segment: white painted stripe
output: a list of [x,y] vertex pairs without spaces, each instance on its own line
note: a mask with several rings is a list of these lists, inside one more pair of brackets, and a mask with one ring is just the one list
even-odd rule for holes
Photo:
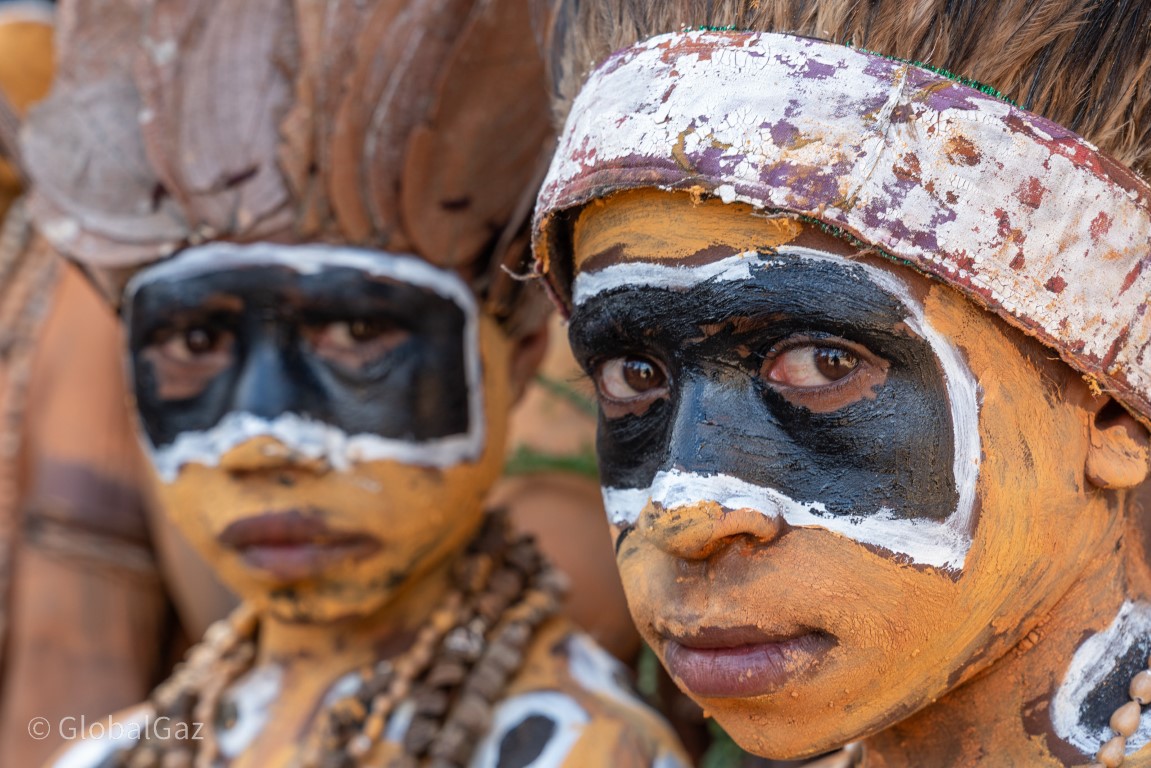
[[573,679],[588,692],[627,708],[644,708],[643,704],[632,691],[619,683],[628,674],[617,659],[606,652],[589,636],[581,632],[573,632],[565,642],[569,658],[569,671]]
[[[93,768],[104,765],[117,752],[132,748],[155,722],[155,713],[149,705],[143,704],[109,718],[95,719],[87,722],[90,731],[96,734],[93,738],[81,738],[73,742],[50,763],[51,768]],[[80,717],[68,727],[80,728]],[[53,733],[54,738],[68,734]],[[93,728],[97,723],[108,727]],[[72,737],[82,736],[78,733]]]
[[356,462],[392,460],[409,464],[444,468],[477,458],[483,451],[483,432],[472,432],[419,442],[387,438],[370,433],[348,434],[340,428],[293,413],[284,413],[271,420],[246,412],[231,412],[210,430],[181,432],[174,442],[161,448],[151,447],[145,435],[144,442],[161,479],[170,483],[175,480],[183,466],[193,463],[211,467],[218,466],[223,454],[257,437],[269,437],[279,442],[288,450],[308,459],[323,459],[336,471],[347,471]]
[[734,281],[750,279],[749,259],[757,259],[760,255],[753,250],[705,264],[693,266],[672,266],[647,262],[632,262],[616,264],[599,271],[578,273],[574,283],[573,300],[576,307],[596,296],[609,291],[631,286],[655,287],[671,290],[682,290],[706,281]]
[[[1115,671],[1115,661],[1126,655],[1135,643],[1151,635],[1151,604],[1126,601],[1109,627],[1103,631],[1090,637],[1079,646],[1065,672],[1064,677],[1051,703],[1050,711],[1052,724],[1057,735],[1080,750],[1086,756],[1093,756],[1102,744],[1114,735],[1106,724],[1094,729],[1080,720],[1081,708],[1098,686]],[[1127,754],[1131,753],[1151,742],[1151,717],[1141,717],[1139,729],[1127,740]]]
[[684,761],[679,755],[669,752],[661,752],[653,763],[651,768],[690,768],[689,764]]
[[415,702],[410,699],[405,699],[396,709],[388,720],[383,736],[383,740],[398,743],[402,743],[410,727],[415,715]]
[[353,268],[369,274],[425,288],[459,305],[465,316],[464,342],[465,374],[469,397],[469,421],[466,433],[421,441],[386,438],[368,432],[349,435],[337,427],[288,412],[270,420],[243,412],[229,413],[210,430],[182,432],[172,444],[156,449],[144,435],[143,441],[163,481],[173,483],[183,465],[193,462],[217,467],[223,454],[257,436],[268,436],[280,441],[286,448],[308,458],[326,460],[333,468],[344,472],[356,461],[392,460],[442,468],[477,459],[483,452],[485,437],[482,369],[479,351],[479,321],[477,300],[465,282],[454,272],[442,270],[413,256],[326,245],[303,245],[214,243],[195,247],[137,273],[124,289],[124,306],[130,315],[132,299],[140,289],[162,280],[181,280],[242,267],[281,266],[309,276],[333,268]]
[[[610,522],[615,525],[634,524],[649,499],[669,508],[656,494],[675,492],[676,506],[687,506],[693,501],[712,500],[729,509],[747,507],[782,516],[789,524],[824,527],[864,543],[877,545],[907,556],[916,562],[951,570],[961,569],[971,542],[971,524],[977,488],[981,450],[978,422],[979,404],[977,383],[958,350],[926,321],[923,306],[896,275],[877,267],[819,250],[799,247],[779,248],[770,258],[748,259],[754,252],[734,256],[703,266],[678,268],[674,277],[677,287],[688,287],[714,279],[711,275],[733,273],[736,263],[750,275],[752,265],[759,270],[784,265],[791,258],[831,262],[863,270],[876,285],[901,302],[908,312],[905,323],[931,346],[944,373],[950,406],[954,444],[953,475],[959,497],[956,509],[943,523],[929,520],[896,518],[891,510],[879,510],[868,516],[837,517],[810,513],[826,513],[825,506],[817,502],[795,502],[774,489],[763,488],[730,478],[753,492],[734,491],[724,496],[723,483],[693,484],[700,491],[723,497],[702,496],[692,500],[686,488],[674,484],[671,480],[679,470],[658,473],[653,489],[604,488],[604,500]],[[636,263],[620,263],[591,274],[600,278],[599,285],[668,287],[664,273],[635,271]],[[714,475],[709,480],[730,476]]]
[[[864,270],[875,283],[901,302],[911,315],[905,321],[910,329],[929,343],[943,370],[950,404],[953,436],[953,474],[959,499],[956,510],[948,519],[947,524],[952,530],[969,538],[973,534],[971,524],[976,496],[981,456],[981,440],[978,421],[979,411],[979,389],[974,377],[958,350],[926,321],[923,306],[911,293],[906,284],[894,274],[869,264],[850,262]],[[809,248],[790,247],[778,249],[781,257],[791,255],[812,259],[842,263],[847,260],[840,256]]]
[[[674,469],[657,473],[650,490],[603,488],[604,502],[613,524],[635,523],[648,500],[667,511],[691,506],[702,501],[712,501],[729,510],[751,509],[768,516],[781,518],[790,526],[800,528],[822,528],[861,543],[878,547],[907,557],[913,562],[952,571],[961,569],[970,543],[970,537],[953,529],[947,521],[896,518],[892,510],[884,508],[868,515],[832,515],[819,501],[797,501],[775,489],[758,486],[726,474],[703,475]],[[645,502],[635,505],[641,494]]]
[[438,268],[414,255],[392,253],[352,247],[315,244],[292,245],[262,242],[242,245],[230,243],[216,242],[186,249],[171,258],[141,270],[126,284],[123,302],[128,305],[136,292],[142,287],[163,280],[184,279],[246,267],[273,266],[285,267],[303,275],[313,275],[332,268],[346,268],[357,269],[371,275],[423,287],[451,300],[465,309],[476,307],[476,300],[471,290],[456,273]]

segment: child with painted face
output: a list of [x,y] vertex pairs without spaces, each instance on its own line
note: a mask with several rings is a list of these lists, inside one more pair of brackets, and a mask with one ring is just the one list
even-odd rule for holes
[[661,720],[627,693],[610,658],[558,616],[559,580],[529,540],[511,532],[500,515],[485,515],[482,499],[501,471],[508,411],[537,362],[543,340],[544,303],[503,270],[521,272],[527,248],[522,228],[548,130],[541,64],[518,2],[313,3],[226,1],[211,3],[63,4],[59,84],[26,128],[25,149],[37,192],[31,204],[41,232],[89,273],[121,311],[138,419],[165,510],[244,603],[229,620],[215,626],[146,705],[93,727],[55,763],[68,766],[435,766],[681,764],[680,750]]
[[1148,566],[1148,426],[1151,422],[1151,89],[1151,7],[1085,3],[880,2],[860,4],[790,0],[721,4],[687,2],[561,3],[553,42],[562,97],[574,100],[535,214],[537,265],[569,319],[572,347],[598,388],[600,473],[632,616],[677,683],[748,750],[774,758],[804,757],[857,741],[852,760],[867,766],[1151,765],[1151,671],[1151,581]]

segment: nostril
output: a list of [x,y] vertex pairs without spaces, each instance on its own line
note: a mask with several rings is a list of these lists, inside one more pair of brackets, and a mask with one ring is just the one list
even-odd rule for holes
[[751,546],[764,546],[776,541],[784,532],[787,526],[780,516],[748,508],[728,509],[713,501],[704,500],[693,503],[666,508],[652,501],[643,510],[638,525],[643,534],[657,546],[675,557],[687,560],[701,560],[706,559],[738,542]]
[[233,447],[220,456],[219,463],[220,468],[236,476],[259,474],[274,478],[278,484],[289,487],[295,483],[300,473],[323,474],[331,470],[331,466],[326,458],[306,456],[275,439],[267,436],[257,436]]

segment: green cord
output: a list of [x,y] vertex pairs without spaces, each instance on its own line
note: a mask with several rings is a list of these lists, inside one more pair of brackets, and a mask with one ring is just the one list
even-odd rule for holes
[[[857,46],[851,41],[847,41],[844,45],[860,52],[880,57],[889,60],[913,65],[929,71],[998,99],[1018,108],[1021,107],[1018,103],[994,87],[925,62],[906,59],[901,57],[880,53]],[[735,31],[744,32],[751,32],[756,31],[730,24],[725,26],[719,26],[701,25],[689,28],[694,31],[727,32]]]
[[845,45],[860,52],[883,58],[889,60],[908,64],[925,69],[960,84],[967,86],[1019,108],[1019,104],[1009,97],[994,87],[950,71],[924,62],[911,60],[881,53],[856,46],[849,40]]

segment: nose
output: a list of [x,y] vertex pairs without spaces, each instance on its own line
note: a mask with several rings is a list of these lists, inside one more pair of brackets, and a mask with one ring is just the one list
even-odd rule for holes
[[[788,443],[746,378],[727,372],[698,372],[682,378],[661,470],[654,476],[650,499],[637,522],[637,529],[663,550],[683,560],[704,560],[737,542],[763,547],[777,540],[787,529],[780,494],[761,484],[768,483]],[[757,479],[751,483],[729,473]]]
[[711,499],[699,499],[689,503],[666,506],[656,501],[648,501],[637,522],[637,532],[660,549],[676,558],[691,561],[705,560],[735,544],[741,543],[756,546],[766,546],[779,538],[786,530],[786,524],[782,517],[771,512],[745,507],[730,509]]
[[268,419],[273,419],[283,413],[299,410],[301,404],[297,402],[297,388],[285,360],[285,350],[272,338],[264,337],[258,339],[249,350],[245,358],[242,370],[234,385],[231,410],[250,413]]

